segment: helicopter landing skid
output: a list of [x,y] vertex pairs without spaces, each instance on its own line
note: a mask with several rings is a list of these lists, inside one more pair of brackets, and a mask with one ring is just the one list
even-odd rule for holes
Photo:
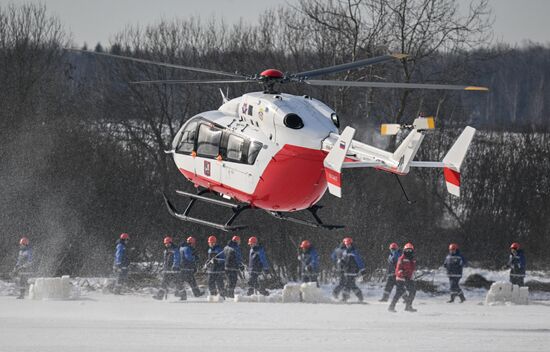
[[313,227],[320,228],[324,228],[330,230],[345,228],[345,226],[341,225],[336,225],[324,224],[320,218],[317,214],[317,211],[323,207],[318,205],[314,205],[309,208],[305,210],[309,211],[315,220],[315,222],[296,218],[287,215],[281,212],[269,211],[267,212],[276,218],[280,219]]
[[[236,204],[202,196],[202,194],[210,192],[209,190],[203,190],[195,194],[185,192],[177,190],[176,193],[179,195],[190,198],[188,205],[183,213],[179,213],[173,204],[169,200],[165,194],[163,193],[165,203],[171,215],[181,220],[195,223],[211,227],[225,231],[233,231],[245,228],[247,227],[244,225],[232,225],[233,222],[243,211],[251,208],[250,204]],[[201,201],[225,207],[231,208],[233,213],[229,219],[223,224],[215,223],[210,221],[197,218],[190,216],[189,214],[196,201]]]

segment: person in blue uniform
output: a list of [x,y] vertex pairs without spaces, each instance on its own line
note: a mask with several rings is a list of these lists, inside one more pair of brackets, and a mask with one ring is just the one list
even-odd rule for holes
[[126,233],[121,233],[116,243],[114,263],[113,266],[113,271],[116,279],[114,289],[114,294],[120,295],[121,293],[122,287],[126,285],[128,277],[130,261],[129,259],[127,246],[130,239],[129,235]]
[[244,268],[242,261],[242,254],[240,246],[241,240],[239,236],[235,235],[232,238],[224,248],[225,266],[225,274],[227,279],[226,294],[227,297],[233,298],[235,289],[238,279],[239,275]]
[[207,272],[208,276],[208,284],[210,295],[213,296],[220,294],[223,298],[225,296],[224,277],[225,258],[223,250],[220,245],[217,244],[217,238],[213,235],[208,237],[208,255],[206,267]]
[[510,253],[506,267],[510,268],[510,282],[515,285],[524,286],[524,280],[526,273],[526,260],[524,252],[519,243],[515,242],[510,246]]
[[340,292],[343,290],[345,283],[345,277],[343,269],[343,255],[345,251],[346,247],[343,241],[332,251],[331,255],[331,259],[333,262],[335,270],[335,273],[338,278],[338,283],[333,290],[333,297],[338,300]]
[[26,237],[22,237],[19,242],[19,248],[18,257],[15,265],[12,271],[12,274],[19,289],[19,294],[16,299],[23,299],[26,291],[27,290],[28,280],[31,274],[33,262],[33,255],[29,239]]
[[269,293],[262,284],[259,279],[259,276],[262,274],[267,275],[269,271],[269,266],[265,252],[262,246],[258,242],[257,237],[251,236],[248,241],[248,244],[250,248],[249,257],[249,262],[248,266],[249,276],[248,287],[247,295],[252,295],[256,290],[263,295],[267,296]]
[[198,255],[196,249],[196,239],[191,236],[186,239],[186,242],[182,244],[180,248],[181,268],[180,272],[181,278],[180,280],[181,284],[180,296],[180,300],[186,300],[187,296],[186,292],[183,286],[185,282],[190,286],[194,296],[197,297],[201,296],[205,293],[199,289],[196,281],[195,274],[197,271],[197,264],[199,260]]
[[357,251],[354,245],[351,237],[346,237],[343,241],[346,248],[343,255],[343,267],[345,279],[342,301],[347,302],[350,297],[350,291],[354,292],[360,302],[363,302],[363,296],[362,292],[358,287],[355,282],[358,275],[362,275],[365,270],[365,265],[363,260]]
[[163,258],[162,277],[161,288],[153,298],[160,300],[167,297],[168,290],[170,283],[174,282],[176,286],[176,297],[182,291],[182,287],[180,279],[180,252],[178,246],[173,243],[173,238],[170,236],[166,236],[163,240],[164,247]]
[[316,282],[318,287],[319,261],[319,257],[317,252],[309,240],[303,240],[300,245],[300,253],[298,257],[300,264],[300,268],[301,278],[302,282]]
[[379,301],[382,302],[387,302],[391,293],[393,289],[396,284],[395,274],[395,270],[398,260],[401,255],[401,252],[397,243],[393,242],[389,246],[390,253],[389,254],[387,260],[388,265],[386,274],[387,278],[386,284],[384,289],[383,296]]
[[450,284],[450,299],[447,303],[453,303],[456,297],[459,297],[461,303],[465,301],[465,297],[460,287],[459,283],[463,272],[463,267],[467,264],[464,258],[460,252],[458,245],[452,242],[449,246],[449,252],[445,259],[443,266],[446,268]]

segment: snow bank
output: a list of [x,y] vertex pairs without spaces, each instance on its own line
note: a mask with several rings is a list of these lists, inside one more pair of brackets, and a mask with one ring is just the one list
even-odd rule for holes
[[528,298],[529,292],[528,287],[521,287],[517,285],[513,285],[508,282],[494,282],[491,287],[487,294],[485,301],[487,305],[494,305],[500,303],[504,303],[508,302],[516,304],[528,304]]
[[78,289],[73,289],[69,276],[61,276],[63,277],[49,278],[36,278],[34,284],[31,285],[29,289],[29,298],[34,300],[51,299],[65,300],[78,297],[79,293]]

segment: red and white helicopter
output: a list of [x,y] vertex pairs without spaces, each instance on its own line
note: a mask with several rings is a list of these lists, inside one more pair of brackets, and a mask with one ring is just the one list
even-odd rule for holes
[[[460,195],[460,168],[475,131],[473,127],[466,127],[442,161],[413,161],[427,130],[435,128],[433,118],[418,117],[411,125],[386,124],[381,127],[382,134],[394,135],[404,128],[411,131],[393,153],[354,140],[355,130],[348,126],[339,134],[340,122],[335,111],[320,101],[308,96],[298,96],[276,92],[275,84],[292,82],[312,85],[419,89],[440,89],[486,91],[485,87],[427,84],[324,80],[311,79],[317,76],[354,69],[393,60],[405,59],[406,55],[392,54],[324,68],[287,75],[273,68],[253,76],[171,64],[105,53],[93,53],[99,55],[168,67],[232,77],[224,80],[172,80],[131,82],[138,84],[219,84],[260,82],[264,87],[264,91],[248,93],[230,100],[222,92],[223,104],[216,110],[201,113],[189,119],[176,134],[170,151],[179,170],[200,191],[196,194],[176,190],[179,195],[191,198],[185,212],[179,212],[165,195],[165,201],[171,214],[177,218],[228,231],[246,227],[232,224],[238,215],[245,209],[259,208],[278,218],[309,225],[331,229],[343,226],[324,224],[316,213],[320,207],[316,205],[328,189],[333,196],[341,197],[342,171],[347,168],[375,168],[399,175],[406,175],[412,167],[443,168],[448,192],[456,196]],[[191,216],[190,212],[196,200],[231,208],[234,214],[224,223],[215,223]],[[316,221],[308,221],[289,216],[289,212],[309,210]],[[235,203],[204,196],[208,191],[237,202]]]

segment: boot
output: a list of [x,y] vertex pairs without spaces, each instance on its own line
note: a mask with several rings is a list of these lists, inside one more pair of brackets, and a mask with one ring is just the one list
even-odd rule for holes
[[234,298],[234,290],[230,289],[229,288],[226,292],[226,297],[230,298]]
[[249,289],[248,287],[247,296],[252,296],[250,295],[254,294],[254,288],[250,287]]
[[388,308],[388,311],[392,312],[396,312],[395,307],[395,302],[392,301]]
[[20,294],[15,298],[18,299],[24,299],[25,289],[21,289],[20,292]]
[[361,290],[357,290],[356,292],[355,290],[355,293],[357,297],[359,302],[362,303],[364,300],[363,295]]
[[192,289],[193,294],[195,297],[199,297],[203,295],[204,295],[204,291],[202,291],[197,287],[196,287]]
[[466,300],[464,294],[462,293],[459,294],[460,302],[461,303],[462,303]]
[[113,290],[113,294],[117,295],[121,295],[121,288],[123,288],[119,285],[116,285]]
[[160,289],[157,293],[157,294],[153,296],[154,299],[159,300],[163,300],[165,296],[166,291],[164,289]]
[[412,312],[417,312],[417,310],[413,308],[411,304],[407,304],[405,308],[405,311]]
[[450,300],[446,302],[449,303],[453,303],[455,301],[456,295],[457,294],[451,294]]
[[339,292],[335,291],[333,291],[332,294],[333,298],[337,300],[339,297]]
[[388,295],[385,291],[383,295],[383,297],[378,301],[381,302],[387,302],[389,298],[389,293]]
[[187,295],[185,290],[181,290],[179,293],[180,300],[187,300]]

